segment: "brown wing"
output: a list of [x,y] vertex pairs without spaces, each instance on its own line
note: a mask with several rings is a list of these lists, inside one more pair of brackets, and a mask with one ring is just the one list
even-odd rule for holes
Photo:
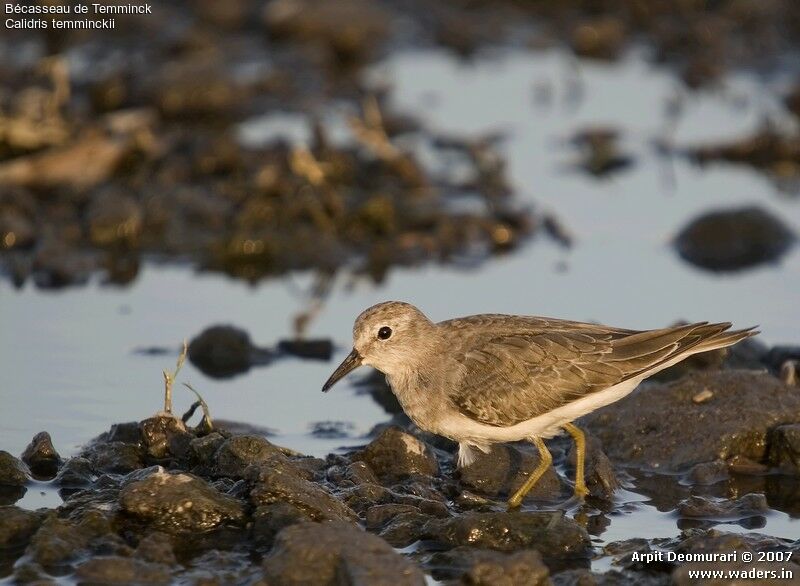
[[700,323],[672,328],[639,332],[612,329],[585,323],[581,328],[569,327],[559,331],[526,333],[510,332],[479,341],[457,359],[463,364],[461,382],[450,398],[460,411],[471,418],[489,425],[508,426],[527,420],[638,375],[659,365],[728,329],[731,324],[711,324]]

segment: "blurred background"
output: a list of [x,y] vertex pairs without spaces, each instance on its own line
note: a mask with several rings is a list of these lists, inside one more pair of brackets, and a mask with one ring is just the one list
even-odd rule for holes
[[[542,1],[197,0],[153,3],[153,15],[117,16],[114,31],[0,30],[0,426],[5,450],[18,454],[36,431],[48,430],[64,456],[116,422],[141,419],[162,408],[162,369],[173,367],[183,339],[191,340],[190,359],[179,377],[203,394],[215,418],[253,425],[283,445],[318,456],[357,442],[389,414],[360,390],[356,374],[325,397],[319,387],[349,348],[352,321],[368,305],[391,298],[413,302],[435,320],[482,312],[537,314],[636,328],[662,327],[680,320],[732,321],[740,328],[760,323],[764,345],[797,344],[800,253],[793,242],[800,226],[800,61],[800,12],[792,0],[546,2]],[[185,410],[195,397],[176,385],[176,412]]]

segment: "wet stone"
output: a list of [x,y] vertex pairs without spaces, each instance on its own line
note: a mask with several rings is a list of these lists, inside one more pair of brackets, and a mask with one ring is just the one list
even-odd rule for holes
[[[511,495],[520,488],[537,466],[539,461],[538,455],[529,450],[523,450],[514,445],[496,444],[491,446],[489,453],[474,449],[474,460],[467,466],[461,468],[459,472],[462,485],[479,494],[495,497]],[[561,483],[552,464],[526,497],[526,500],[547,499],[557,498],[561,491]]]
[[84,451],[81,455],[90,461],[96,470],[106,472],[121,474],[125,474],[143,468],[145,464],[142,452],[137,446],[120,442],[111,442],[109,443],[100,443],[93,446]]
[[357,521],[357,516],[349,507],[336,498],[320,485],[310,481],[303,477],[300,472],[290,465],[285,464],[277,466],[266,466],[260,469],[257,476],[254,480],[254,487],[250,494],[250,499],[253,505],[259,506],[282,502],[291,504],[315,521],[334,520]]
[[[612,498],[619,485],[611,462],[603,451],[599,440],[590,434],[586,434],[585,481],[591,496],[608,500]],[[576,462],[577,452],[574,442],[571,442],[568,458],[569,465],[568,470],[570,474],[574,475]]]
[[142,434],[139,422],[135,421],[113,424],[105,436],[100,437],[107,442],[119,442],[126,443],[138,446],[142,441]]
[[425,583],[424,575],[418,567],[397,552],[383,540],[348,523],[332,522],[321,524],[300,523],[286,528],[278,534],[272,553],[264,560],[263,567],[264,576],[267,582],[290,586],[294,585],[317,584],[321,586],[343,584],[374,584],[421,585]]
[[192,458],[197,462],[204,464],[210,464],[214,456],[226,439],[223,435],[217,432],[214,432],[207,435],[195,438],[189,442],[189,450]]
[[245,372],[251,367],[254,348],[247,332],[231,326],[218,325],[207,328],[192,340],[188,347],[188,357],[191,362],[204,373],[213,377],[228,377]]
[[669,586],[673,584],[669,574],[612,570],[602,573],[592,572],[586,569],[572,569],[555,574],[552,578],[551,582],[553,586],[615,586],[619,585],[634,586]]
[[683,259],[700,268],[717,271],[730,271],[743,269],[769,262],[775,262],[788,251],[796,237],[782,221],[760,208],[749,207],[739,209],[709,212],[694,220],[678,234],[675,240],[675,248]]
[[31,537],[37,530],[42,520],[41,515],[37,513],[21,509],[15,506],[0,507],[0,550],[7,550],[19,548],[26,546]]
[[99,512],[94,511],[85,513],[79,521],[72,521],[51,516],[45,519],[39,529],[33,537],[26,552],[36,562],[45,568],[60,567],[86,554],[86,550],[92,542],[97,546],[101,546],[105,538],[111,537],[111,526],[107,519]]
[[734,500],[719,500],[698,496],[692,496],[680,502],[677,508],[679,514],[684,517],[703,518],[740,518],[763,514],[770,510],[766,497],[762,494],[751,493]]
[[438,473],[438,464],[431,448],[413,436],[395,427],[390,427],[385,430],[374,440],[362,450],[356,453],[352,459],[356,461],[364,461],[375,474],[383,481],[388,481],[405,478],[413,475],[432,476]]
[[238,501],[221,493],[197,477],[186,474],[170,474],[160,470],[143,479],[130,482],[120,491],[120,506],[125,513],[149,524],[155,528],[173,534],[188,532],[201,532],[211,530],[225,523],[242,521],[244,515],[242,504]]
[[434,576],[438,580],[460,578],[461,583],[476,586],[542,586],[549,585],[549,570],[536,550],[528,549],[510,553],[464,547],[457,547],[450,551],[434,554],[429,565],[435,567]]
[[37,433],[21,455],[22,461],[26,463],[34,475],[42,479],[48,479],[52,478],[57,474],[61,459],[52,442],[50,435],[46,432]]
[[133,555],[137,558],[150,563],[159,564],[166,566],[172,566],[177,564],[177,559],[173,550],[172,540],[169,535],[159,532],[154,532],[147,535],[140,540]]
[[277,502],[269,505],[259,506],[253,514],[252,539],[256,544],[264,546],[271,547],[277,534],[286,527],[303,522],[312,522],[313,518],[307,513],[292,504],[285,502]]
[[730,477],[727,463],[719,460],[701,463],[693,466],[687,475],[687,479],[693,484],[704,486],[709,486],[721,481],[726,480]]
[[375,505],[366,510],[365,521],[367,529],[373,530],[378,529],[384,526],[395,517],[399,514],[404,513],[420,513],[419,508],[412,505],[395,503],[381,504]]
[[135,584],[171,584],[171,572],[166,566],[150,563],[137,559],[121,557],[98,557],[86,561],[78,567],[75,574],[78,584],[102,584],[113,585],[118,584],[122,585]]
[[[654,383],[643,386],[618,402],[598,410],[582,418],[580,424],[600,439],[607,454],[615,461],[646,469],[682,473],[701,462],[725,461],[730,465],[743,458],[757,463],[766,460],[769,433],[775,426],[800,420],[800,395],[793,389],[767,373],[731,370],[693,373],[677,381],[665,384]],[[713,400],[695,404],[692,398],[707,389],[713,393]]]
[[0,486],[22,486],[26,484],[29,478],[27,468],[24,463],[9,453],[5,451],[0,450]]
[[772,430],[769,445],[769,461],[772,465],[777,467],[781,472],[796,475],[800,475],[800,423],[795,424],[781,425]]
[[88,459],[81,457],[75,457],[66,461],[59,471],[53,483],[64,488],[70,488],[89,486],[96,478],[93,465]]
[[263,437],[254,435],[242,435],[230,437],[221,444],[214,457],[215,463],[215,473],[220,476],[225,476],[233,478],[244,478],[246,467],[255,464],[263,464],[273,460],[281,462],[287,461],[286,456],[273,444]]
[[431,516],[418,512],[408,511],[410,512],[402,512],[393,517],[379,532],[379,536],[394,547],[401,548],[407,547],[420,540],[425,536],[425,528],[432,518]]
[[425,528],[426,536],[447,546],[454,547],[464,545],[501,551],[513,551],[521,549],[533,548],[537,550],[546,558],[590,559],[591,551],[589,537],[585,530],[573,520],[565,517],[561,511],[549,512],[477,513],[470,513],[449,519],[430,521]]
[[[157,416],[143,420],[140,424],[142,442],[150,457],[163,460],[171,455],[182,456],[188,449],[188,444],[192,437],[187,431],[185,426],[181,420],[171,416]],[[178,447],[178,454],[173,453],[171,447]]]

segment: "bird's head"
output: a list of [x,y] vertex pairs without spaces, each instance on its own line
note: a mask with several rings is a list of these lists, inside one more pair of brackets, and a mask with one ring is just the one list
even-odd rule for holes
[[369,365],[388,375],[415,368],[419,361],[426,358],[426,351],[435,341],[436,327],[419,309],[408,303],[392,301],[372,306],[359,315],[355,322],[353,330],[353,349],[324,385],[322,391],[326,392],[339,380],[356,368],[362,365]]

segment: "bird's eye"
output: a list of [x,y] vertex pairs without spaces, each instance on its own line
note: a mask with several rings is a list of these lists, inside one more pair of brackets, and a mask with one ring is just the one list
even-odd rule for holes
[[384,326],[379,329],[377,336],[380,340],[385,340],[389,338],[392,334],[392,330],[390,327]]

